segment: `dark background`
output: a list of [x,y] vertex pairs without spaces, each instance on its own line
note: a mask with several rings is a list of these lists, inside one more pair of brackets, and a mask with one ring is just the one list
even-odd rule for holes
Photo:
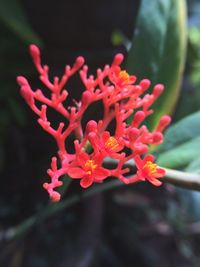
[[[12,20],[12,14],[18,11],[17,2],[8,1],[12,10],[9,16],[9,8],[5,1],[0,1],[0,31],[1,35],[0,48],[0,179],[0,266],[7,267],[49,267],[54,266],[81,267],[85,266],[98,267],[102,266],[117,267],[127,266],[150,267],[162,266],[167,267],[198,267],[200,260],[199,247],[200,227],[199,222],[200,218],[199,207],[200,197],[198,193],[174,188],[170,185],[166,185],[158,189],[147,184],[116,188],[104,193],[99,193],[48,217],[25,234],[20,234],[13,240],[12,235],[18,225],[22,225],[27,218],[34,215],[48,203],[48,197],[41,185],[47,178],[46,170],[49,165],[51,156],[55,154],[56,144],[37,124],[35,115],[31,112],[20,96],[18,87],[15,80],[17,75],[23,75],[29,78],[34,87],[38,85],[37,74],[28,54],[28,47],[30,34],[29,29],[37,36],[33,37],[42,49],[42,56],[43,62],[51,66],[52,73],[60,75],[66,63],[71,64],[77,56],[84,55],[92,73],[97,68],[111,62],[114,55],[118,52],[126,53],[125,45],[114,43],[112,38],[114,31],[120,31],[127,38],[131,40],[133,33],[140,1],[127,0],[95,1],[90,0],[82,1],[62,0],[52,1],[24,0],[19,2],[23,10],[28,26],[19,30]],[[199,83],[189,78],[192,72],[194,77],[198,70],[194,63],[197,59],[198,47],[189,34],[187,66],[182,88],[182,93],[174,116],[175,120],[199,108]],[[197,1],[188,1],[189,27],[200,26],[199,18],[200,8]],[[63,199],[67,198],[78,192],[82,191],[78,183],[73,182]],[[73,98],[79,97],[78,83],[74,81],[70,86]],[[56,118],[56,114],[52,114],[52,118]]]

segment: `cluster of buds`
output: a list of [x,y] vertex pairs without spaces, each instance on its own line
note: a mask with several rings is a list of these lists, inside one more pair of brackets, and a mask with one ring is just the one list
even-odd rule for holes
[[[61,79],[55,76],[52,82],[49,78],[49,69],[47,65],[41,65],[40,51],[36,45],[30,45],[30,53],[39,75],[40,80],[47,88],[50,92],[50,97],[48,97],[39,89],[33,91],[26,78],[19,76],[17,78],[21,94],[29,106],[38,116],[38,122],[44,130],[50,134],[56,141],[58,148],[58,152],[56,157],[52,157],[51,167],[47,172],[50,178],[50,182],[42,185],[48,192],[52,201],[60,201],[60,194],[54,189],[62,185],[61,177],[66,174],[73,179],[80,179],[80,184],[83,188],[87,188],[95,182],[100,183],[109,177],[115,177],[127,184],[143,180],[147,180],[158,187],[161,184],[160,179],[165,175],[165,171],[157,166],[154,162],[154,157],[147,153],[149,149],[149,145],[156,145],[163,142],[163,131],[170,122],[170,116],[162,116],[156,127],[151,133],[146,126],[141,124],[153,111],[150,107],[160,95],[164,89],[162,84],[158,84],[154,86],[152,93],[149,94],[145,92],[150,86],[150,80],[144,79],[135,85],[136,77],[121,69],[120,65],[123,60],[123,54],[116,54],[111,65],[107,65],[102,69],[97,69],[96,76],[88,74],[88,68],[84,63],[84,57],[78,57],[72,67],[67,65]],[[74,101],[74,106],[66,107],[65,101],[68,96],[68,91],[64,88],[71,77],[78,72],[85,89],[80,100]],[[82,125],[82,118],[89,106],[98,101],[102,101],[103,107],[104,108],[102,117],[99,121],[89,120],[84,128]],[[63,120],[59,123],[58,127],[52,127],[47,115],[47,108],[51,108],[63,116]],[[69,152],[69,148],[65,146],[67,139],[73,135],[75,136],[74,145],[74,153]],[[130,171],[126,164],[126,162],[132,160],[137,169],[136,173],[131,176]],[[117,162],[114,168],[105,167],[105,159],[113,158]],[[107,127],[114,119],[115,125],[114,134],[111,134]],[[130,116],[132,116],[132,122],[128,123],[127,121]]]

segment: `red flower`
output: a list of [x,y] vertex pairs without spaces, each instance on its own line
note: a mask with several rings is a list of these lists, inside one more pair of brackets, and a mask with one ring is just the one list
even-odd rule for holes
[[124,145],[122,144],[122,140],[119,138],[114,137],[116,136],[110,136],[110,133],[107,131],[105,131],[102,135],[102,139],[103,145],[107,152],[110,154],[118,152],[123,149]]
[[158,167],[157,164],[153,163],[154,159],[153,155],[146,155],[143,160],[138,155],[134,158],[136,166],[138,169],[138,170],[136,174],[139,179],[142,180],[146,179],[154,185],[157,186],[159,186],[163,183],[157,179],[160,178],[164,177],[165,173],[165,170],[161,168]]
[[123,85],[129,85],[134,83],[136,79],[137,78],[133,75],[130,76],[126,71],[127,70],[121,70],[118,75],[119,82]]
[[117,66],[118,67],[113,68],[113,71],[110,78],[111,78],[111,81],[116,85],[124,87],[123,86],[133,85],[136,80],[136,76],[132,75],[129,75],[126,70],[121,70],[121,68]]
[[[22,96],[33,111],[37,115],[40,126],[55,139],[58,147],[57,157],[53,157],[51,167],[48,171],[50,179],[50,183],[44,183],[44,187],[48,192],[53,201],[59,201],[61,195],[54,190],[61,185],[60,177],[66,174],[76,179],[81,179],[80,183],[83,188],[87,188],[94,182],[101,182],[106,178],[110,176],[114,176],[127,184],[146,179],[156,186],[161,184],[159,179],[165,175],[165,171],[153,163],[154,159],[152,155],[148,155],[141,159],[141,155],[148,152],[149,144],[160,144],[163,140],[163,131],[170,122],[169,116],[163,116],[154,131],[150,132],[147,127],[140,124],[154,111],[150,108],[165,88],[160,84],[155,85],[151,94],[145,94],[146,90],[150,87],[150,81],[145,79],[136,84],[136,76],[130,75],[124,70],[120,66],[124,58],[122,54],[117,54],[114,59],[111,65],[107,65],[102,69],[98,69],[95,75],[90,75],[82,57],[78,57],[72,66],[67,65],[61,78],[56,77],[49,79],[49,67],[41,62],[40,51],[36,45],[30,45],[30,52],[39,75],[41,82],[50,92],[46,94],[43,88],[35,90],[31,88],[27,80],[22,76],[18,76],[17,81],[21,88],[20,91]],[[85,89],[80,98],[75,100],[72,106],[66,108],[66,100],[71,94],[66,89],[68,81],[73,75],[77,75],[78,71]],[[87,110],[97,102],[101,102],[103,109],[103,115],[97,123],[92,118],[87,122],[85,128],[85,120],[89,114]],[[136,174],[131,178],[126,176],[130,169],[126,168],[126,164],[130,159],[134,159],[138,169]],[[49,109],[53,109],[61,115],[62,119],[57,124],[52,123],[49,117]],[[113,159],[117,166],[107,166],[108,170],[102,166],[103,161],[106,162],[106,158]],[[65,146],[75,139],[74,143],[75,153],[71,153],[71,147]],[[115,134],[111,135],[108,129],[115,123]],[[59,169],[57,165],[57,158],[59,161]],[[133,120],[131,124],[130,120],[133,115]],[[90,155],[85,152],[91,151]]]
[[77,167],[69,167],[68,171],[68,175],[73,178],[77,179],[81,179],[80,185],[84,188],[86,188],[90,186],[94,182],[101,182],[110,175],[110,171],[102,167],[101,168],[102,161],[102,157],[103,156],[99,155],[92,157],[90,157],[87,153],[83,152],[81,154],[77,155],[77,162],[79,166]]
[[122,137],[111,136],[109,131],[104,131],[102,135],[103,136],[100,136],[96,133],[92,132],[88,134],[88,139],[96,154],[100,153],[103,156],[101,157],[106,157],[106,156],[120,159],[121,157],[121,153],[117,153],[119,152],[124,148],[124,144],[123,139]]

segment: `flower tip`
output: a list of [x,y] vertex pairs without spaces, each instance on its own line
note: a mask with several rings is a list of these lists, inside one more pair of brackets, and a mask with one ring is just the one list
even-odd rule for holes
[[40,55],[40,51],[38,47],[34,44],[31,44],[29,47],[30,54],[33,56],[39,56]]
[[169,125],[171,121],[171,117],[167,115],[164,115],[160,120],[158,127],[158,130],[162,131]]
[[147,79],[143,79],[142,81],[141,79],[140,85],[144,90],[148,89],[151,83],[151,81]]
[[76,62],[79,66],[82,66],[83,65],[85,61],[83,57],[82,56],[78,56],[80,57],[77,57]]
[[120,65],[124,58],[123,54],[119,53],[117,54],[116,55],[114,58],[112,66],[113,65]]
[[145,112],[141,110],[137,111],[135,115],[134,120],[142,122],[140,121],[143,121],[145,118]]
[[92,95],[91,94],[89,91],[85,91],[84,93],[83,91],[82,98],[82,103],[83,107],[84,105],[88,105],[90,101]]
[[166,125],[167,127],[168,123],[169,125],[171,121],[171,117],[168,115],[164,115],[161,119],[161,123]]
[[139,134],[139,129],[136,128],[132,128],[129,133],[129,138],[131,142],[133,142],[138,138]]
[[86,128],[86,134],[88,134],[92,132],[96,132],[97,130],[97,125],[96,121],[92,120],[91,120],[87,123]]
[[154,86],[153,95],[157,97],[161,95],[160,94],[163,92],[164,88],[164,85],[162,84],[158,84]]
[[25,85],[29,84],[28,83],[26,79],[27,78],[25,78],[22,76],[17,76],[17,80],[16,78],[18,84],[21,86]]
[[153,135],[153,144],[159,144],[163,142],[163,137],[162,133],[158,132],[155,132]]
[[44,189],[47,190],[49,189],[49,184],[48,183],[44,183],[43,186]]
[[53,191],[50,196],[52,202],[59,202],[61,197],[61,195],[57,192]]
[[144,111],[138,110],[140,111],[137,111],[132,122],[132,126],[134,127],[138,127],[143,120],[144,120],[146,116]]

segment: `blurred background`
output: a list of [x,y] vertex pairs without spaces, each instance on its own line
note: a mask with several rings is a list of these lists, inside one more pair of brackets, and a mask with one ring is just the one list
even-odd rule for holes
[[[0,266],[5,267],[108,267],[158,267],[199,267],[200,263],[200,193],[179,188],[166,184],[160,188],[155,188],[147,183],[128,186],[120,186],[114,183],[97,192],[91,190],[88,194],[83,192],[78,183],[74,182],[70,185],[60,204],[49,204],[48,196],[41,184],[48,179],[45,171],[49,168],[51,156],[56,154],[56,144],[39,126],[34,115],[19,94],[19,88],[16,82],[16,75],[23,75],[29,79],[34,88],[41,86],[28,52],[28,45],[35,42],[41,49],[43,62],[51,67],[51,75],[60,75],[66,64],[72,64],[76,56],[83,55],[93,74],[98,67],[112,62],[113,57],[118,51],[126,55],[126,66],[130,73],[135,73],[139,78],[148,77],[153,83],[162,82],[166,85],[166,91],[157,105],[157,111],[152,120],[148,122],[150,128],[161,114],[172,113],[173,124],[200,109],[200,2],[196,0],[181,1],[169,0],[127,0],[123,1],[115,0],[78,1],[72,0],[43,1],[35,0],[0,0],[0,178]],[[78,81],[73,82],[68,85],[73,99],[78,99],[80,94]],[[194,159],[190,159],[185,166],[179,168],[192,171]],[[195,171],[199,171],[200,161],[195,164]],[[199,145],[194,147],[198,153]],[[56,120],[56,114],[51,116]]]

